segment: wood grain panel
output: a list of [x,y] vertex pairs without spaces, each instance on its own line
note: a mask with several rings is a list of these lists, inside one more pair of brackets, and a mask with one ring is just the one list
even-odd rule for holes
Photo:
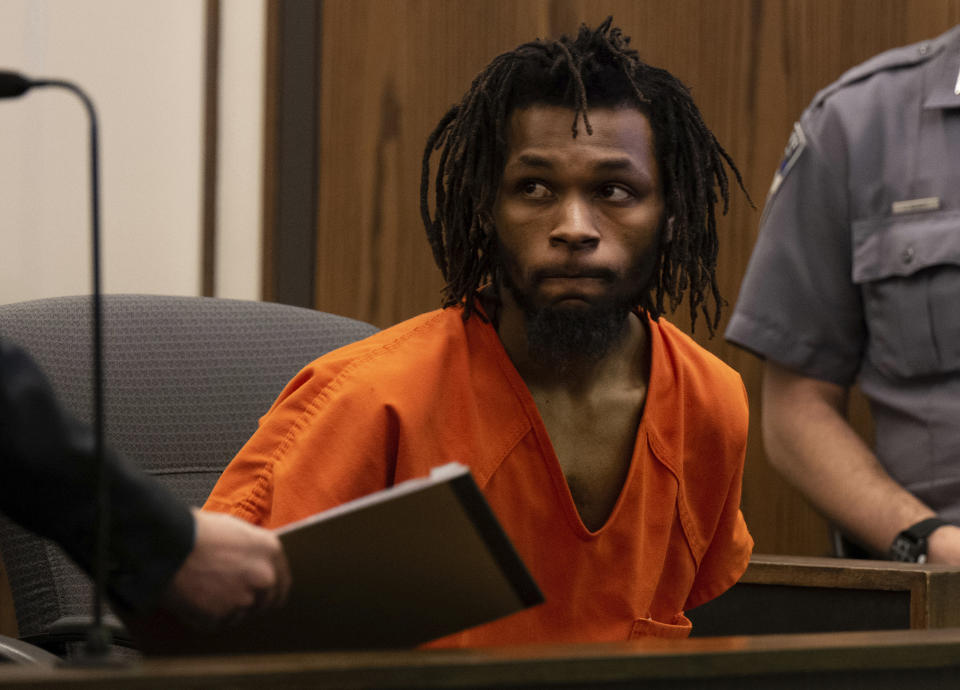
[[[477,72],[495,55],[531,38],[575,31],[581,21],[595,25],[611,13],[646,61],[668,69],[690,86],[708,124],[737,162],[756,209],[735,191],[729,214],[721,220],[720,287],[732,307],[756,236],[760,207],[792,125],[814,94],[850,67],[887,48],[935,36],[960,21],[960,0],[537,0],[393,0],[325,0],[323,10],[323,41],[316,307],[386,326],[439,305],[442,282],[428,249],[418,211],[420,161],[424,139],[447,108],[459,98]],[[697,340],[741,372],[751,399],[751,427],[742,505],[760,552],[820,555],[830,553],[827,523],[767,466],[760,439],[760,363],[752,356],[707,333],[701,319],[694,335]],[[856,405],[855,423],[870,435],[864,405]],[[672,320],[689,330],[685,306]]]
[[950,566],[781,555],[754,555],[746,571],[736,585],[715,599],[689,612],[695,636],[816,633],[862,630],[952,628],[960,625],[960,572]]
[[141,663],[88,665],[70,664],[54,667],[9,664],[0,675],[0,690],[32,690],[45,689],[150,690],[217,688],[223,690],[389,688],[507,688],[537,690],[545,688],[676,690],[720,690],[809,688],[895,690],[918,688],[925,690],[955,689],[960,666],[960,629],[938,629],[790,635],[736,636],[678,640],[653,638],[610,644],[549,644],[496,648],[298,653],[202,657],[148,658]]
[[0,557],[0,635],[6,635],[10,637],[16,638],[18,634],[18,627],[13,598],[9,583],[8,575],[1,556]]

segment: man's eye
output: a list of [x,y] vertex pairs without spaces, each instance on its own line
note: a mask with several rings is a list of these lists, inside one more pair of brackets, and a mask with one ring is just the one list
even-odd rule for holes
[[533,199],[543,199],[550,196],[550,191],[543,183],[535,181],[525,181],[520,186],[520,191],[525,197]]
[[607,184],[599,187],[598,194],[602,199],[615,202],[626,201],[634,196],[630,190],[618,184]]

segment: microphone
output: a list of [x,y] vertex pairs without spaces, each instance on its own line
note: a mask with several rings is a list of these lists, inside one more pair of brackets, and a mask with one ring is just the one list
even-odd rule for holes
[[97,463],[97,482],[96,551],[94,561],[94,621],[87,634],[85,652],[90,660],[105,659],[113,638],[103,623],[103,603],[105,598],[108,555],[109,517],[109,503],[108,482],[104,452],[104,397],[102,335],[102,304],[101,293],[98,122],[94,105],[85,92],[76,85],[68,81],[51,79],[30,79],[17,72],[0,70],[0,98],[11,98],[21,96],[32,88],[53,87],[66,89],[80,98],[88,114],[89,130],[91,189],[92,301],[93,401],[94,450]]
[[20,74],[8,71],[0,71],[0,98],[16,97],[21,95],[31,88],[31,82]]

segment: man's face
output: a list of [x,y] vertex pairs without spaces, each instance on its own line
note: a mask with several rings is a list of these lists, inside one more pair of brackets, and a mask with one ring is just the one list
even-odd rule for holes
[[[538,105],[516,111],[511,115],[505,166],[494,210],[503,285],[527,316],[528,335],[536,339],[529,322],[546,319],[547,339],[563,338],[564,323],[571,323],[574,329],[609,329],[606,340],[615,339],[622,330],[628,312],[639,303],[649,287],[658,258],[664,215],[664,202],[651,128],[644,113],[629,107],[592,110],[588,115],[594,132],[588,136],[581,124],[577,138],[570,136],[574,112],[566,107]],[[570,343],[573,353],[585,343]],[[609,343],[598,344],[603,350]]]

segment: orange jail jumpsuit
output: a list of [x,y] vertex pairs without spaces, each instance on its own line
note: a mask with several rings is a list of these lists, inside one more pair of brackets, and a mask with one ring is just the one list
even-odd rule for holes
[[216,485],[204,509],[228,512],[263,526],[280,526],[404,480],[428,474],[432,467],[453,461],[466,464],[543,593],[546,603],[439,640],[437,646],[473,646],[545,642],[617,641],[646,636],[685,637],[692,627],[683,612],[717,596],[735,583],[746,568],[753,543],[739,509],[747,429],[747,398],[740,376],[665,320],[650,321],[651,369],[646,402],[627,479],[611,515],[601,528],[592,532],[583,525],[532,396],[505,351],[493,326],[474,314],[464,323],[460,306],[423,314],[315,360],[289,383]]

